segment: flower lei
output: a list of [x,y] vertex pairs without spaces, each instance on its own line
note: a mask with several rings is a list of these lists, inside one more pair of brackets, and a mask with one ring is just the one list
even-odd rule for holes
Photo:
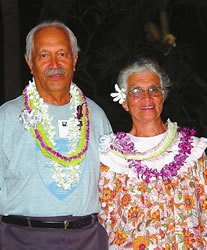
[[168,130],[167,130],[163,139],[156,147],[148,151],[143,153],[139,152],[136,150],[134,150],[134,143],[130,141],[130,138],[123,132],[118,132],[115,139],[114,140],[113,144],[111,144],[110,148],[112,152],[122,158],[129,160],[145,160],[149,159],[154,158],[162,154],[171,144],[175,138],[177,133],[177,123],[171,123],[169,118],[167,122],[168,126]]
[[[56,182],[58,187],[62,187],[66,190],[71,189],[80,179],[81,173],[79,169],[79,165],[83,160],[88,149],[89,135],[89,110],[87,104],[86,98],[80,89],[73,83],[71,84],[70,91],[71,97],[70,104],[70,108],[74,110],[73,117],[69,119],[70,125],[68,133],[68,141],[70,144],[70,149],[66,156],[61,154],[62,153],[57,152],[55,140],[55,128],[52,124],[52,118],[49,117],[48,112],[48,106],[39,95],[38,91],[37,91],[34,78],[23,91],[24,107],[20,115],[20,121],[25,127],[25,129],[29,130],[32,134],[44,155],[50,158],[54,167],[52,177]],[[79,142],[77,147],[77,141]]]
[[[186,128],[178,128],[174,123],[173,127],[168,119],[168,127],[170,128],[172,136],[169,136],[169,141],[165,136],[165,142],[162,142],[158,147],[155,153],[148,154],[148,152],[144,153],[137,152],[134,148],[134,143],[130,141],[130,138],[123,132],[117,133],[117,136],[112,139],[110,147],[108,149],[102,145],[101,146],[104,150],[101,152],[106,152],[109,150],[113,153],[127,160],[129,164],[128,167],[135,169],[138,178],[143,178],[148,184],[151,178],[161,179],[165,180],[169,182],[173,177],[177,175],[178,170],[183,166],[185,161],[191,153],[193,139],[191,137],[195,134],[195,130]],[[165,164],[159,173],[156,169],[149,169],[146,165],[142,164],[142,160],[152,159],[163,153],[171,144],[175,138],[174,134],[175,132],[175,126],[176,128],[176,134],[179,133],[180,135],[180,141],[178,145],[179,151],[178,149],[178,154],[174,155],[174,160],[168,164]],[[107,139],[103,138],[101,144],[105,144],[103,142],[109,140],[109,136]]]
[[167,180],[169,182],[173,177],[177,175],[178,170],[183,166],[186,159],[187,159],[191,152],[192,146],[192,141],[193,141],[192,137],[195,133],[195,131],[187,128],[179,128],[178,132],[179,131],[181,135],[180,143],[178,145],[179,149],[178,152],[179,153],[174,156],[174,160],[168,164],[165,164],[163,168],[162,168],[160,172],[157,171],[157,169],[150,169],[146,166],[142,165],[141,161],[139,160],[128,160],[129,164],[128,167],[131,168],[135,168],[138,178],[141,176],[141,178],[145,179],[146,183],[149,183],[151,178],[154,177],[157,179],[162,178],[163,180]]

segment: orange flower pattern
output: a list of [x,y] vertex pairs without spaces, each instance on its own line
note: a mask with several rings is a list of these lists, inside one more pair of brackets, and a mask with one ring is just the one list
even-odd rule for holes
[[131,200],[131,195],[127,194],[124,194],[122,198],[121,199],[121,206],[126,207],[128,206]]
[[121,230],[117,229],[117,231],[115,233],[115,237],[114,241],[115,239],[115,244],[119,246],[123,244],[125,242],[126,242],[127,235],[122,232]]
[[107,187],[103,189],[103,195],[101,199],[101,202],[109,203],[110,202],[113,200],[113,191],[109,188]]
[[149,242],[147,238],[143,236],[138,236],[135,240],[134,238],[133,245],[133,249],[136,250],[140,250],[144,249],[143,250],[147,248],[149,246]]
[[185,210],[189,210],[193,209],[194,205],[194,203],[193,196],[191,196],[187,194],[188,195],[184,195],[183,197],[184,201],[184,204]]
[[110,168],[101,163],[101,166],[100,167],[102,172],[108,172],[109,169]]
[[146,249],[144,250],[158,249],[162,250],[187,249],[207,250],[207,160],[203,155],[200,159],[196,161],[194,166],[186,163],[179,171],[177,176],[172,179],[170,183],[163,182],[162,180],[154,180],[147,184],[144,180],[111,171],[109,166],[105,166],[102,164],[99,188],[100,194],[100,200],[102,203],[102,209],[100,213],[101,222],[108,233],[109,239],[109,249],[131,249],[135,250]]

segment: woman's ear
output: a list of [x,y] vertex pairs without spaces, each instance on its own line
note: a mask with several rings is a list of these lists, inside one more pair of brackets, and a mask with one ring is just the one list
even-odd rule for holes
[[128,112],[129,110],[128,106],[126,102],[125,102],[121,104],[124,109],[124,110]]

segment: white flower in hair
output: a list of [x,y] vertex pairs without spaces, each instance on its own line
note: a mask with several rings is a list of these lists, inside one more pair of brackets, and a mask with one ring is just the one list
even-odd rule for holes
[[113,97],[113,101],[115,102],[119,101],[119,104],[121,104],[125,102],[126,96],[126,91],[123,87],[121,90],[117,84],[115,84],[115,88],[116,92],[115,93],[111,93],[110,96]]

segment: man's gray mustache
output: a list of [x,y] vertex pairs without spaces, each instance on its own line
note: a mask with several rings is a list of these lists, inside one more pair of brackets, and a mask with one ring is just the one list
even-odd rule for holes
[[61,68],[53,69],[49,69],[44,72],[45,75],[48,76],[52,74],[64,73],[66,70],[65,69],[60,67]]

